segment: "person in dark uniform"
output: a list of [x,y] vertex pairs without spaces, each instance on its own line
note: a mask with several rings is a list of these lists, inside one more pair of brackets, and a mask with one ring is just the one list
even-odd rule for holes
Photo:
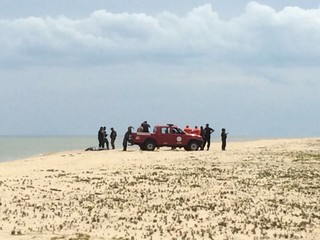
[[227,136],[228,133],[226,133],[226,129],[224,128],[222,128],[221,133],[222,148],[222,150],[225,150],[226,146],[226,142]]
[[123,143],[123,151],[126,151],[127,149],[127,143],[130,141],[132,132],[132,127],[130,127],[132,126],[128,127],[128,129],[124,136]]
[[117,136],[117,132],[115,131],[113,127],[111,129],[110,137],[111,141],[111,145],[112,149],[115,149],[115,141]]
[[207,125],[206,123],[206,127],[204,129],[204,141],[202,149],[202,151],[205,147],[207,143],[207,149],[208,151],[210,147],[211,137],[211,133],[215,132],[214,131],[214,129],[210,128],[208,123]]
[[105,132],[102,126],[101,126],[98,132],[98,138],[99,144],[99,148],[104,148],[105,134]]
[[204,130],[203,126],[200,126],[200,135],[204,140]]
[[143,132],[149,132],[150,125],[146,122],[148,121],[144,121],[141,125],[143,129]]
[[105,125],[103,129],[104,131],[104,142],[106,145],[107,150],[109,150],[109,142],[107,138],[108,134],[107,133]]

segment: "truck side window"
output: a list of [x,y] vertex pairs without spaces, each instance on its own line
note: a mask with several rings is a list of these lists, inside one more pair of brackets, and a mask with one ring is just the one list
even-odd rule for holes
[[164,134],[168,134],[168,128],[161,128],[161,133]]

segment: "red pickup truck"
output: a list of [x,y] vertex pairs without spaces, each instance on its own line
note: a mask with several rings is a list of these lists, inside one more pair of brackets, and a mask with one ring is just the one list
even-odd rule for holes
[[188,134],[186,133],[178,127],[172,124],[168,124],[166,125],[158,125],[154,127],[153,133],[146,132],[142,132],[132,133],[131,140],[131,144],[140,146],[141,150],[153,151],[157,147],[164,147],[164,146],[176,148],[183,148],[188,151],[196,151],[203,145],[203,140],[201,136],[193,134]]

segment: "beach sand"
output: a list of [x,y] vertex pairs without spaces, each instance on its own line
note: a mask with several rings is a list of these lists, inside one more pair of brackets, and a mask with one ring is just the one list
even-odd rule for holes
[[279,139],[228,143],[226,151],[220,151],[220,143],[213,142],[210,151],[187,152],[183,150],[173,150],[162,148],[152,152],[141,151],[136,148],[130,148],[126,153],[119,149],[106,151],[72,151],[53,154],[0,164],[0,239],[48,239],[52,240],[65,239],[71,240],[100,239],[286,239],[320,239],[320,139]]

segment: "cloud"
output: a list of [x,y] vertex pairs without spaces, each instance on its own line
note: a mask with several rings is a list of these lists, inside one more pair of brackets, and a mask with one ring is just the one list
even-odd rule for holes
[[172,13],[165,12],[155,16],[146,15],[142,13],[132,14],[124,13],[116,14],[101,10],[96,11],[86,18],[78,19],[70,19],[62,16],[57,18],[39,18],[33,17],[11,20],[0,20],[0,46],[3,51],[1,58],[1,65],[57,65],[65,66],[127,62],[137,61],[156,62],[167,61],[182,62],[194,59],[201,61],[216,61],[237,64],[246,63],[266,65],[290,64],[297,65],[317,65],[320,59],[320,9],[307,10],[296,7],[287,7],[278,12],[270,7],[251,2],[241,16],[227,20],[221,19],[218,13],[213,10],[210,4],[204,5],[194,9],[182,16],[178,16]]
[[[227,126],[241,133],[248,131],[255,134],[268,133],[278,128],[290,135],[292,129],[302,129],[303,125],[308,124],[308,133],[312,133],[320,116],[313,109],[319,102],[320,84],[318,80],[320,51],[320,9],[307,10],[295,7],[286,7],[280,11],[251,1],[241,15],[230,19],[222,19],[210,4],[203,5],[193,9],[181,16],[171,12],[165,12],[155,15],[149,15],[142,13],[113,13],[102,10],[95,11],[85,18],[73,19],[64,16],[56,17],[32,17],[10,20],[0,19],[0,68],[0,101],[0,111],[4,117],[0,119],[0,132],[7,134],[18,133],[23,129],[24,133],[58,134],[81,133],[84,125],[92,129],[85,133],[96,132],[96,126],[102,124],[106,121],[119,124],[124,129],[130,124],[140,123],[141,119],[156,123],[167,122],[196,124],[212,120],[219,126]],[[65,127],[66,122],[72,123],[71,126]],[[253,128],[248,129],[247,122]],[[21,129],[15,129],[21,124]]]
[[278,12],[267,6],[260,5],[254,2],[250,2],[247,6],[246,12],[238,18],[233,19],[234,25],[239,24],[235,29],[244,29],[240,34],[239,39],[244,39],[244,48],[252,59],[258,59],[259,55],[262,63],[271,63],[273,59],[275,64],[292,64],[317,65],[320,47],[315,43],[320,40],[320,9],[306,10],[295,7],[285,7],[282,11]]

